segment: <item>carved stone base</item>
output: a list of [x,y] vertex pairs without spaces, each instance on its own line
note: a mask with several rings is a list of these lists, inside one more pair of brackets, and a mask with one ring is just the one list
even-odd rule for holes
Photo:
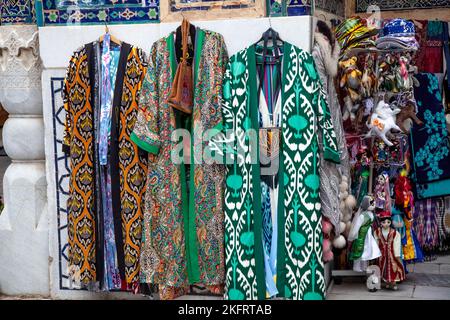
[[49,274],[49,261],[47,201],[47,187],[44,161],[38,162],[13,162],[6,171],[4,178],[4,189],[5,207],[0,216],[0,292],[7,295],[34,294],[48,296],[50,291]]

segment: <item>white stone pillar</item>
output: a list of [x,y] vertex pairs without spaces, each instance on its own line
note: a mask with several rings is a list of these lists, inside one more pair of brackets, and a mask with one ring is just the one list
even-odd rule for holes
[[45,171],[44,126],[42,113],[41,60],[39,55],[38,30],[36,26],[0,26],[0,101],[10,115],[3,128],[3,142],[6,153],[12,160],[12,164],[7,168],[3,181],[5,207],[0,216],[0,293],[11,295],[23,294],[49,296],[49,251],[47,201],[47,187]]

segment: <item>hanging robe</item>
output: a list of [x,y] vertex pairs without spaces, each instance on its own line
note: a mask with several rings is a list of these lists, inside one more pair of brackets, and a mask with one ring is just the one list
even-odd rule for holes
[[[221,91],[223,75],[228,58],[225,44],[221,34],[196,28],[194,46],[193,68],[194,78],[194,95],[193,114],[188,117],[183,117],[168,104],[168,98],[177,67],[174,33],[158,41],[152,46],[149,67],[143,86],[138,118],[132,136],[133,141],[141,148],[149,152],[148,180],[144,218],[141,263],[141,282],[158,284],[161,299],[171,299],[186,293],[188,284],[203,284],[214,290],[224,286],[224,268],[223,225],[224,215],[222,207],[223,200],[224,168],[223,164],[209,164],[202,162],[201,157],[209,142],[195,143],[206,130],[213,129],[223,122],[220,110]],[[172,140],[171,136],[176,128],[190,128],[190,133],[194,138],[190,147],[190,166],[173,162],[171,156],[172,152],[177,150],[178,140]]]
[[137,103],[147,64],[144,52],[140,49],[125,43],[121,43],[115,80],[111,86],[114,90],[112,98],[108,162],[107,169],[101,169],[99,158],[99,122],[101,99],[101,51],[99,42],[94,42],[83,46],[75,52],[71,58],[65,79],[62,93],[66,115],[63,148],[69,158],[70,168],[69,196],[67,204],[68,224],[68,254],[70,279],[81,286],[94,289],[102,286],[105,269],[105,242],[108,242],[108,233],[111,229],[104,231],[104,225],[111,226],[103,215],[104,211],[102,175],[107,170],[111,188],[110,195],[114,232],[115,247],[118,267],[123,289],[130,289],[139,283],[139,264],[143,202],[145,188],[147,156],[131,142],[130,137],[137,115]]
[[[325,94],[311,54],[285,41],[283,49],[281,80],[281,132],[277,213],[277,248],[276,281],[278,296],[291,299],[323,299],[325,294],[325,281],[322,254],[321,206],[319,195],[320,182],[318,173],[319,157],[317,130],[322,131],[323,154],[326,159],[339,164],[339,152]],[[226,177],[225,204],[226,299],[264,299],[266,295],[261,207],[261,170],[259,162],[257,78],[256,71],[255,46],[250,46],[231,57],[226,70],[223,88],[223,136],[221,148],[225,148],[227,168]],[[256,134],[245,134],[246,129],[253,129]]]

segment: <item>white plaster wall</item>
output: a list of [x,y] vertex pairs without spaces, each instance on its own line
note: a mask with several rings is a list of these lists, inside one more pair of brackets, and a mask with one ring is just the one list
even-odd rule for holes
[[[125,293],[94,293],[85,291],[60,289],[58,231],[57,203],[56,196],[55,159],[54,136],[52,105],[52,93],[50,80],[53,76],[63,78],[71,55],[79,47],[100,37],[105,31],[104,26],[73,26],[59,27],[43,27],[39,28],[40,53],[44,68],[42,75],[42,83],[44,111],[45,147],[49,220],[50,266],[50,290],[52,298],[67,299],[148,299],[147,297]],[[266,18],[211,21],[192,21],[192,23],[203,28],[218,32],[224,36],[228,51],[230,56],[257,41],[265,30],[271,25],[280,35],[282,39],[309,51],[311,47],[311,35],[312,17],[302,16],[304,17],[285,17],[273,19]],[[109,25],[110,32],[116,37],[131,44],[136,45],[149,52],[153,42],[175,30],[179,23],[164,23],[160,24]],[[60,135],[61,126],[57,126],[57,135]],[[66,197],[61,197],[61,201],[66,201]]]
[[[305,50],[309,51],[311,47],[311,32],[312,18],[308,16],[292,17],[242,19],[207,21],[191,21],[195,25],[221,33],[224,37],[230,56],[240,50],[257,41],[265,30],[271,25],[280,35],[282,39],[298,46]],[[75,50],[84,44],[93,41],[105,32],[104,26],[70,26],[66,27],[56,26],[39,28],[40,54],[45,68],[66,68],[70,57]],[[180,23],[162,23],[156,24],[112,25],[108,27],[112,35],[131,44],[141,47],[144,51],[149,52],[153,42],[175,30]]]

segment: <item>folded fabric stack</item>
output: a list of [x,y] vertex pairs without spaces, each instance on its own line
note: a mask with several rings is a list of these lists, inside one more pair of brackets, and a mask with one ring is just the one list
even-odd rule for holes
[[357,17],[353,17],[343,21],[340,25],[337,26],[335,32],[336,38],[339,43],[341,47],[341,57],[345,55],[349,50],[357,48],[375,48],[375,42],[372,38],[378,34],[378,29],[368,26],[366,20]]
[[382,34],[376,41],[376,47],[379,49],[385,49],[416,50],[420,47],[415,37],[415,27],[413,22],[408,20],[400,19],[393,19],[386,23],[382,30]]

